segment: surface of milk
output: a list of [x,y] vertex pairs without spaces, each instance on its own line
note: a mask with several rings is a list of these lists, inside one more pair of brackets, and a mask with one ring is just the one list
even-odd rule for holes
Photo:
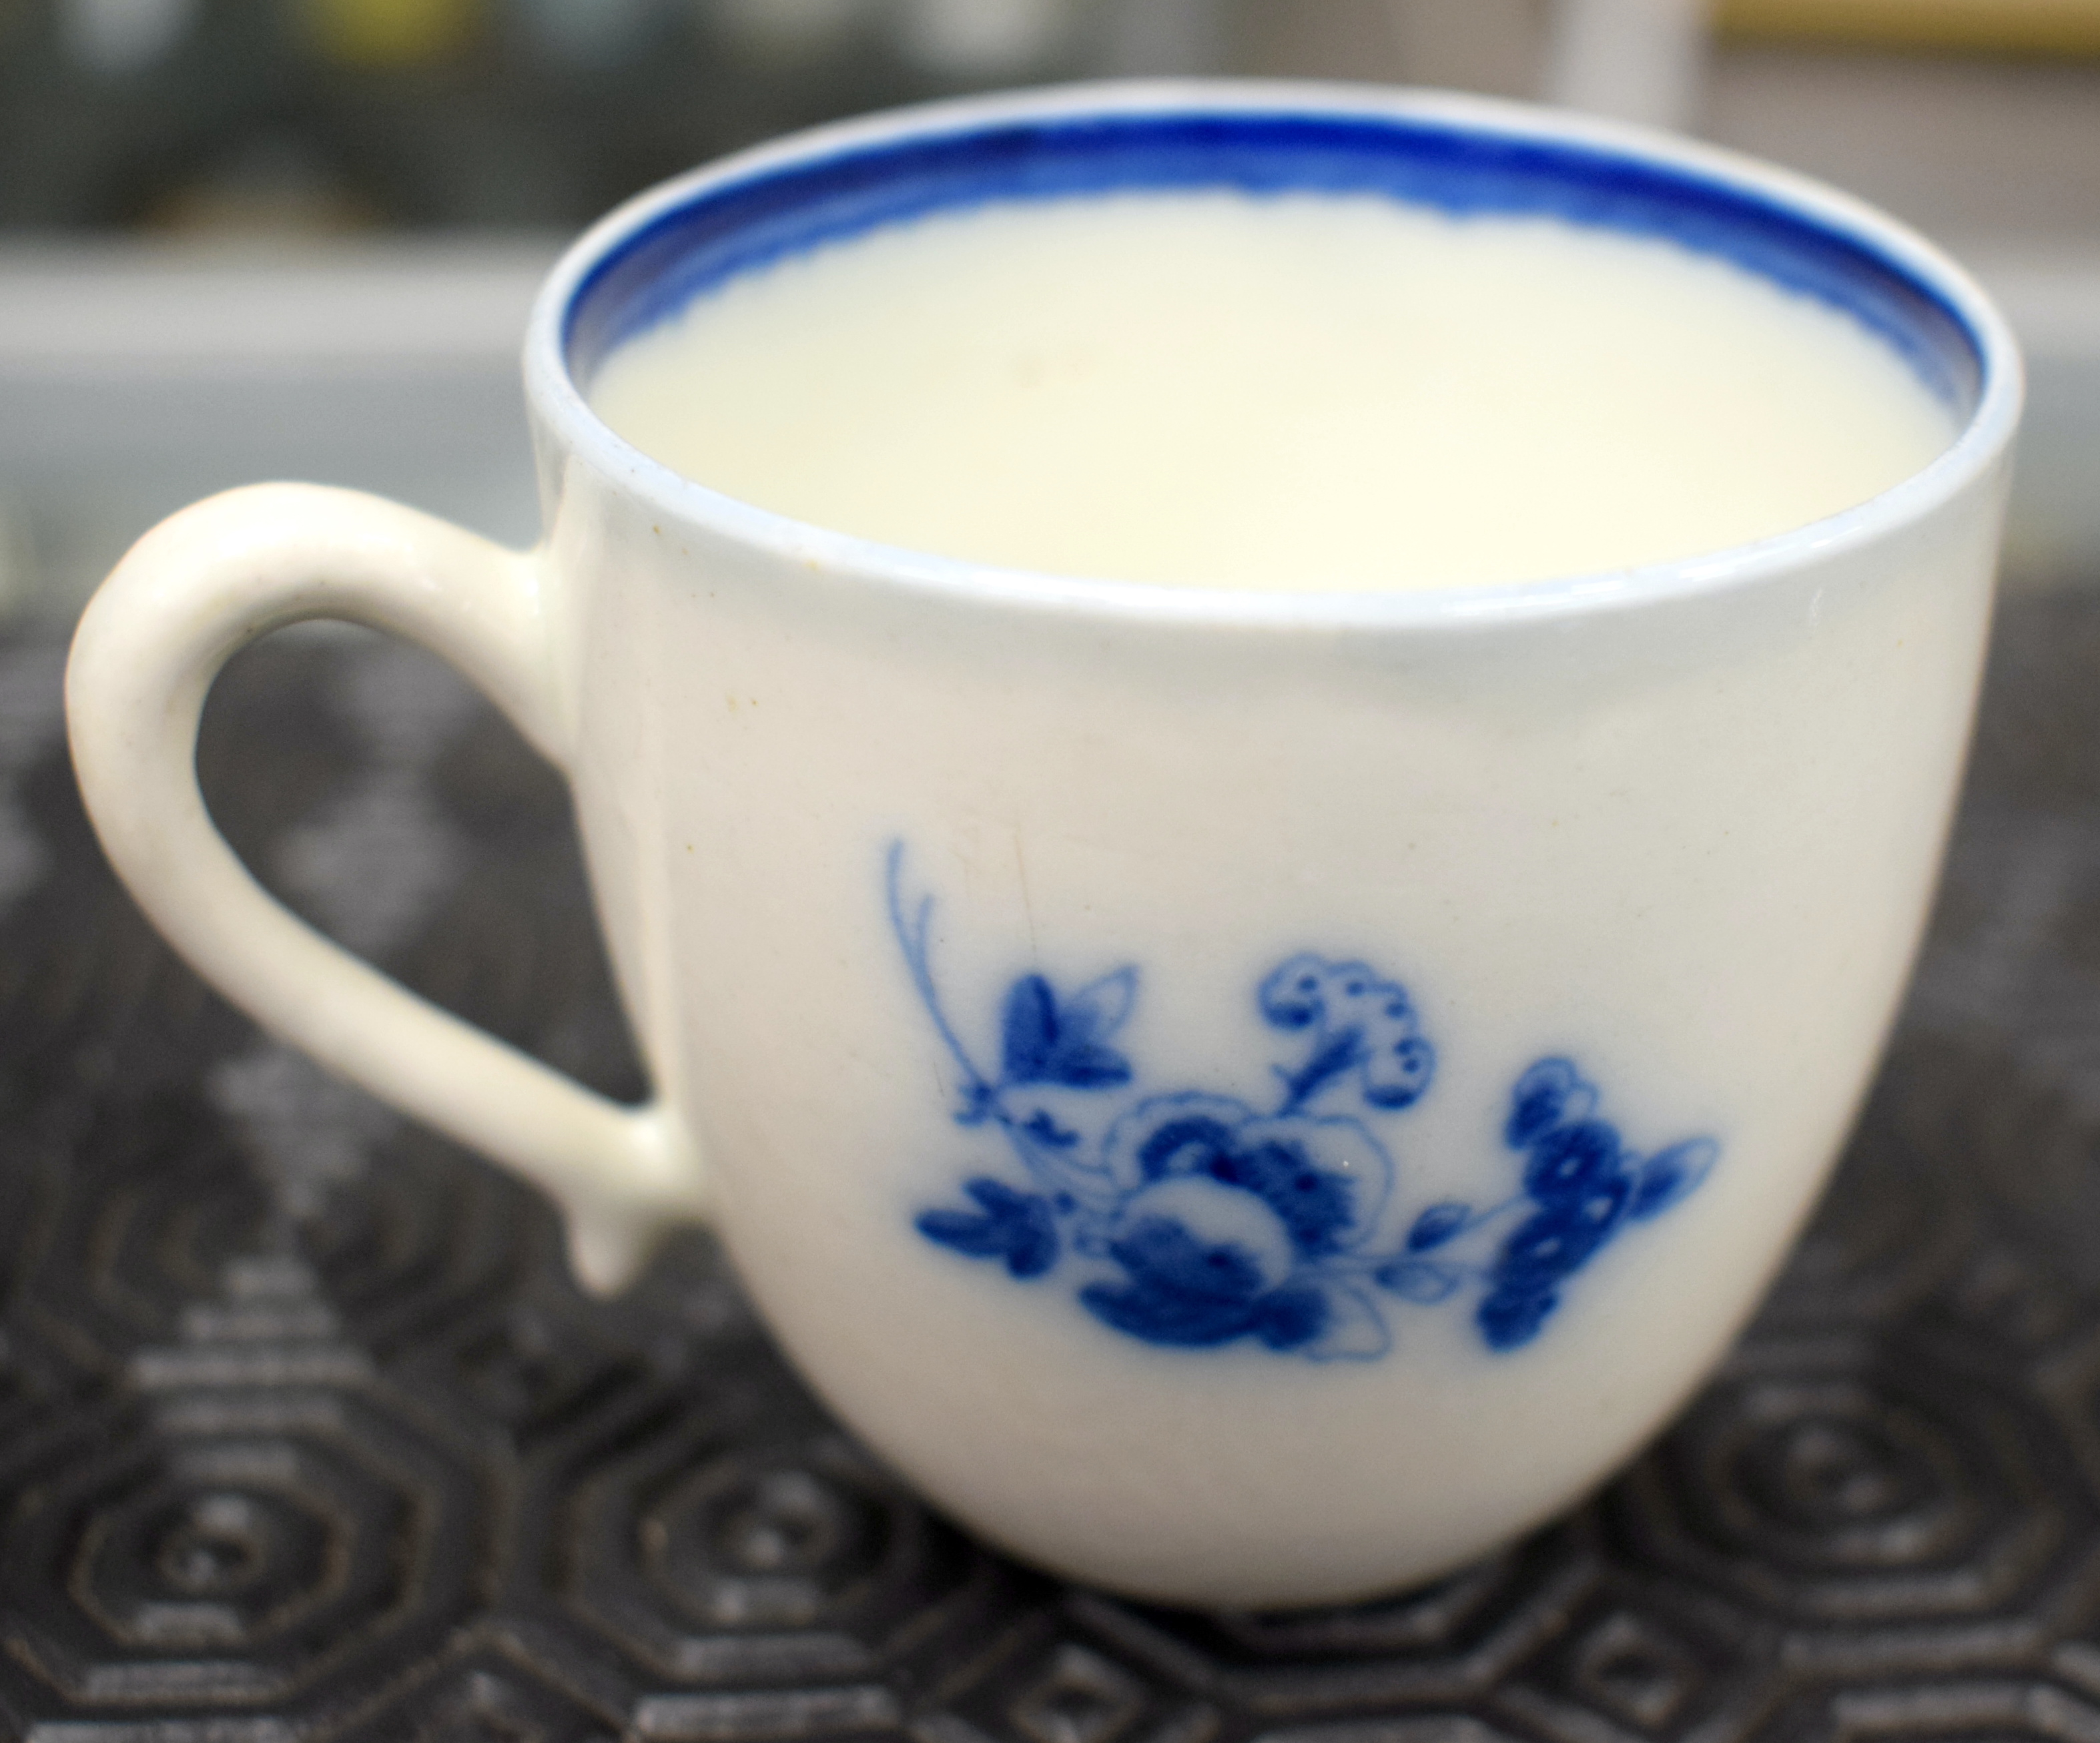
[[1952,439],[1953,416],[1886,343],[1843,311],[1667,242],[1533,218],[1454,217],[1374,196],[1117,194],[941,213],[824,246],[730,280],[614,352],[589,386],[593,407],[620,435],[679,472],[745,502],[840,532],[972,562],[1111,580],[1308,591],[1436,589],[1600,571],[1692,556],[1781,532],[1863,502],[1927,465]]

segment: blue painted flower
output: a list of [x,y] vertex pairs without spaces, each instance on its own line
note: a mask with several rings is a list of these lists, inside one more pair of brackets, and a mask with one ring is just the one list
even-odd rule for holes
[[1601,1182],[1619,1177],[1624,1157],[1617,1130],[1604,1121],[1588,1119],[1573,1124],[1552,1126],[1536,1132],[1530,1140],[1530,1155],[1523,1176],[1525,1191],[1542,1203],[1555,1204],[1582,1198]]
[[979,1174],[963,1183],[969,1203],[921,1211],[913,1223],[927,1240],[1028,1280],[1065,1268],[1075,1298],[1098,1322],[1138,1339],[1170,1348],[1209,1348],[1246,1341],[1317,1361],[1375,1358],[1391,1347],[1394,1301],[1428,1308],[1477,1289],[1474,1322],[1489,1348],[1511,1351],[1533,1341],[1561,1304],[1565,1286],[1627,1227],[1657,1216],[1698,1188],[1719,1154],[1710,1137],[1688,1138],[1643,1159],[1598,1112],[1599,1092],[1564,1057],[1538,1059],[1514,1084],[1502,1136],[1522,1158],[1516,1189],[1483,1206],[1450,1198],[1418,1206],[1396,1240],[1377,1240],[1396,1189],[1394,1162],[1365,1121],[1405,1110],[1429,1088],[1437,1061],[1405,987],[1361,963],[1302,953],[1286,959],[1257,985],[1260,1014],[1301,1057],[1275,1066],[1270,1104],[1200,1091],[1146,1096],[1118,1039],[1137,1001],[1139,969],[1127,965],[1067,991],[1035,971],[1012,977],[999,1006],[995,1061],[968,1043],[943,1009],[932,961],[934,898],[907,895],[901,843],[887,854],[889,915],[913,985],[960,1077],[956,1123],[1004,1141],[1027,1186]]
[[1560,1304],[1559,1293],[1550,1290],[1528,1293],[1520,1290],[1497,1286],[1483,1298],[1476,1313],[1476,1322],[1489,1347],[1498,1351],[1509,1351],[1530,1342],[1542,1328],[1545,1322]]
[[[1645,1160],[1626,1149],[1617,1127],[1594,1115],[1598,1094],[1565,1057],[1541,1059],[1525,1072],[1514,1088],[1504,1136],[1510,1147],[1528,1152],[1522,1181],[1533,1211],[1505,1240],[1487,1271],[1488,1288],[1476,1312],[1476,1323],[1491,1348],[1513,1350],[1533,1339],[1560,1304],[1561,1286],[1589,1264],[1628,1222],[1648,1220],[1695,1189],[1718,1155],[1718,1146],[1708,1137],[1683,1141]],[[1428,1212],[1417,1225],[1424,1245],[1443,1238],[1443,1222],[1423,1233]]]
[[1127,1195],[1105,1248],[1124,1276],[1083,1288],[1080,1301],[1110,1326],[1159,1344],[1207,1347],[1251,1336],[1277,1350],[1339,1341],[1333,1353],[1370,1353],[1385,1346],[1383,1324],[1372,1310],[1312,1276],[1308,1268],[1364,1240],[1390,1194],[1394,1171],[1389,1157],[1361,1123],[1350,1119],[1263,1115],[1231,1097],[1193,1093],[1154,1098],[1137,1105],[1111,1127],[1103,1144],[1104,1162]]
[[1595,1180],[1583,1193],[1567,1195],[1544,1205],[1521,1224],[1506,1240],[1496,1261],[1495,1272],[1502,1284],[1529,1291],[1550,1287],[1583,1267],[1615,1233],[1631,1194],[1631,1182],[1621,1174]]
[[1279,1030],[1308,1031],[1313,1044],[1303,1065],[1283,1074],[1288,1092],[1285,1111],[1295,1111],[1335,1080],[1354,1073],[1365,1100],[1373,1106],[1393,1111],[1411,1105],[1427,1090],[1434,1071],[1435,1056],[1404,986],[1381,977],[1361,961],[1335,963],[1308,952],[1290,957],[1262,982],[1256,997],[1264,1019]]
[[1361,1240],[1375,1222],[1392,1189],[1394,1166],[1381,1145],[1360,1122],[1345,1117],[1264,1116],[1231,1097],[1191,1093],[1152,1098],[1138,1105],[1111,1127],[1103,1143],[1103,1161],[1120,1185],[1131,1190],[1176,1176],[1198,1176],[1260,1199],[1279,1220],[1298,1255],[1310,1260],[1336,1252]]
[[1296,1254],[1291,1233],[1262,1197],[1198,1173],[1169,1177],[1132,1195],[1108,1248],[1109,1255],[1123,1270],[1122,1278],[1085,1286],[1079,1299],[1096,1317],[1118,1329],[1162,1344],[1207,1348],[1251,1335],[1274,1349],[1295,1348],[1313,1340],[1326,1326],[1329,1311],[1319,1289],[1290,1285]]
[[1597,1098],[1595,1088],[1582,1079],[1571,1061],[1560,1057],[1538,1060],[1524,1073],[1512,1090],[1511,1114],[1505,1127],[1505,1141],[1513,1149],[1524,1149],[1549,1128],[1584,1119],[1594,1110]]

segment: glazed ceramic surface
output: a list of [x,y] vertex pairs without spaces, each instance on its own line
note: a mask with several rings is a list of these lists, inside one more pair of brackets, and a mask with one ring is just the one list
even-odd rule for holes
[[[937,1502],[999,1544],[1065,1573],[1167,1601],[1271,1606],[1361,1596],[1449,1568],[1568,1503],[1651,1434],[1721,1352],[1777,1264],[1845,1135],[1900,990],[1930,894],[1970,724],[2019,377],[2003,326],[1962,275],[1919,240],[1840,196],[1714,152],[1592,123],[1474,100],[1273,86],[1103,86],[951,105],[836,129],[761,151],[642,198],[579,243],[542,296],[526,356],[548,521],[541,548],[514,554],[393,505],[308,487],[269,486],[201,504],[142,541],[90,611],[69,678],[76,761],[110,855],[168,936],[262,1021],[393,1101],[526,1172],[562,1200],[585,1277],[616,1284],[666,1220],[711,1219],[784,1348],[849,1425]],[[1965,419],[1959,440],[1927,470],[1860,508],[1761,545],[1656,569],[1447,594],[1335,596],[1149,589],[983,570],[857,541],[748,510],[655,465],[595,422],[578,389],[608,346],[727,271],[898,214],[1002,196],[1021,178],[1068,192],[1143,183],[1377,185],[1406,197],[1600,222],[1706,249],[1846,309],[1895,343]],[[571,780],[611,955],[660,1099],[618,1109],[421,1003],[307,929],[249,882],[205,817],[192,773],[195,717],[218,664],[254,635],[312,616],[351,617],[422,639],[479,681]]]

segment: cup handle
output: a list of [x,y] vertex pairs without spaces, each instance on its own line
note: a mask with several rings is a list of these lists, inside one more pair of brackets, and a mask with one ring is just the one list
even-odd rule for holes
[[610,1291],[632,1277],[654,1233],[668,1221],[704,1216],[708,1197],[700,1166],[677,1114],[658,1101],[629,1109],[603,1097],[404,988],[294,916],[254,880],[210,821],[195,776],[196,735],[206,692],[227,659],[263,633],[302,620],[337,618],[406,636],[444,657],[473,680],[548,760],[565,769],[571,730],[551,641],[542,563],[394,503],[353,492],[292,483],[233,490],[182,511],[145,536],[113,571],[85,612],[68,659],[67,703],[71,749],[88,812],[115,868],[157,927],[198,970],[266,1028],[413,1117],[510,1166],[554,1196],[565,1211],[572,1265],[587,1286]]

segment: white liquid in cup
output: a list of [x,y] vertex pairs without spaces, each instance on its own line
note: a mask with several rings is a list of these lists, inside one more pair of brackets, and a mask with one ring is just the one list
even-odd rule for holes
[[1887,342],[1842,310],[1678,245],[1541,218],[1451,217],[1377,196],[1139,193],[995,205],[895,224],[732,279],[614,352],[590,384],[593,408],[620,435],[674,470],[737,499],[836,531],[975,563],[1132,581],[1307,592],[1488,585],[1664,563],[1779,534],[1865,501],[1925,466],[1950,443],[1955,419]]

